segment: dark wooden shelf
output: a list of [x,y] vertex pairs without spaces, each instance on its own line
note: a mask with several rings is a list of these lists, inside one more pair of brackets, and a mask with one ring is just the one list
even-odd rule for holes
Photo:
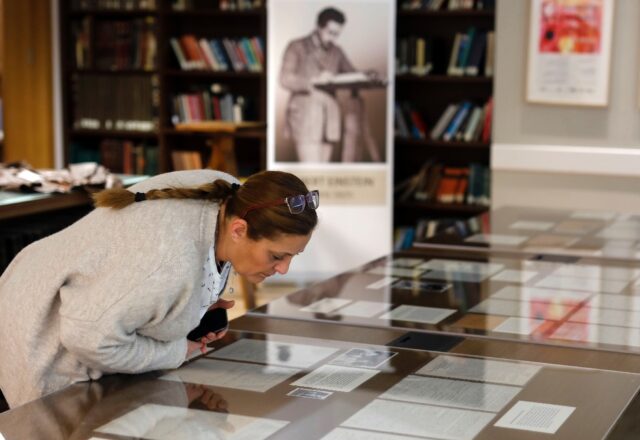
[[137,138],[158,138],[158,131],[144,131],[122,130],[114,130],[98,129],[94,130],[88,129],[72,129],[69,134],[76,136],[85,136],[108,137]]
[[[451,203],[452,204],[444,203],[431,202],[409,201],[398,202],[394,205],[396,209],[423,211],[427,211],[441,213],[464,214],[469,215],[477,215],[489,210],[489,207],[484,205],[469,204]],[[419,216],[421,213],[415,213]]]
[[209,9],[182,10],[180,11],[172,10],[164,12],[162,14],[172,17],[186,17],[190,18],[199,17],[261,17],[266,14],[266,10],[263,8],[256,8],[258,9],[246,10],[231,10]]
[[416,81],[428,83],[445,83],[468,84],[491,85],[493,81],[493,77],[479,76],[462,76],[440,75],[424,75],[400,74],[395,76],[397,81]]
[[157,74],[160,72],[157,70],[133,69],[93,69],[95,68],[87,69],[79,69],[75,68],[71,70],[72,74],[102,75],[150,75]]
[[[174,128],[163,128],[162,133],[166,135],[175,136],[193,136],[212,137],[217,135],[220,133],[192,130],[178,130]],[[241,130],[231,133],[224,133],[227,135],[237,138],[260,139],[266,139],[266,128],[262,128],[260,129]]]
[[395,145],[403,147],[422,147],[426,148],[461,149],[490,150],[491,145],[490,143],[474,142],[450,141],[437,141],[426,139],[419,139],[400,137],[395,137]]
[[397,14],[398,17],[441,18],[456,18],[460,17],[471,18],[477,18],[479,19],[484,18],[493,19],[496,11],[490,10],[439,10],[435,11],[422,9],[414,10],[410,10],[398,9]]
[[141,9],[131,10],[120,10],[98,9],[89,9],[87,10],[75,10],[70,12],[70,16],[76,18],[90,15],[98,17],[111,18],[133,18],[149,16],[158,16],[158,10],[145,10]]
[[180,70],[177,69],[173,70],[168,70],[161,73],[168,77],[185,78],[215,78],[234,79],[238,78],[251,79],[260,79],[265,77],[264,72],[259,72],[241,71],[243,72],[227,71],[201,70]]

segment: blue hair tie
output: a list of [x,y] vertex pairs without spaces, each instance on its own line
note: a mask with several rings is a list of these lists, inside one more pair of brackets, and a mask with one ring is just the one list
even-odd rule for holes
[[137,202],[145,201],[146,199],[146,194],[141,192],[136,192],[134,197],[134,201]]

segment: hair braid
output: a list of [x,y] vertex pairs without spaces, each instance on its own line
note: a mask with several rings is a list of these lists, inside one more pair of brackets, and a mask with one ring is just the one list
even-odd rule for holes
[[104,190],[93,195],[94,202],[96,207],[106,207],[116,209],[121,209],[132,204],[137,201],[148,200],[181,199],[190,199],[209,200],[222,202],[235,194],[231,184],[225,180],[221,179],[217,179],[216,181],[195,187],[184,187],[180,188],[172,187],[148,190],[143,196],[138,199],[134,193],[125,189],[119,188]]

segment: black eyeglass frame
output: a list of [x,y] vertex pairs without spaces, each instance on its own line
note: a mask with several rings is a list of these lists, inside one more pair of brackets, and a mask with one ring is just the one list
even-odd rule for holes
[[291,196],[289,196],[279,200],[251,206],[244,211],[240,217],[240,218],[245,219],[246,215],[252,211],[258,209],[282,205],[287,205],[290,213],[296,215],[302,213],[307,207],[314,210],[318,208],[319,204],[319,190],[312,190],[306,194],[302,194]]

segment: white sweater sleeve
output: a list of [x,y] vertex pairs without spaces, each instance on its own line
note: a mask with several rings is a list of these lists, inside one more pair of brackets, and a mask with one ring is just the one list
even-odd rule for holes
[[[161,266],[143,281],[103,311],[90,313],[91,319],[84,319],[78,316],[61,315],[60,324],[60,338],[63,346],[89,367],[108,373],[136,373],[159,369],[176,368],[184,362],[187,351],[186,332],[197,324],[197,310],[191,302],[196,278],[190,271],[191,264],[180,264],[188,259],[183,256],[174,258]],[[154,334],[153,329],[161,323],[166,332],[155,339],[144,335],[147,331]],[[95,298],[95,291],[86,296]],[[101,292],[106,296],[116,292]]]

